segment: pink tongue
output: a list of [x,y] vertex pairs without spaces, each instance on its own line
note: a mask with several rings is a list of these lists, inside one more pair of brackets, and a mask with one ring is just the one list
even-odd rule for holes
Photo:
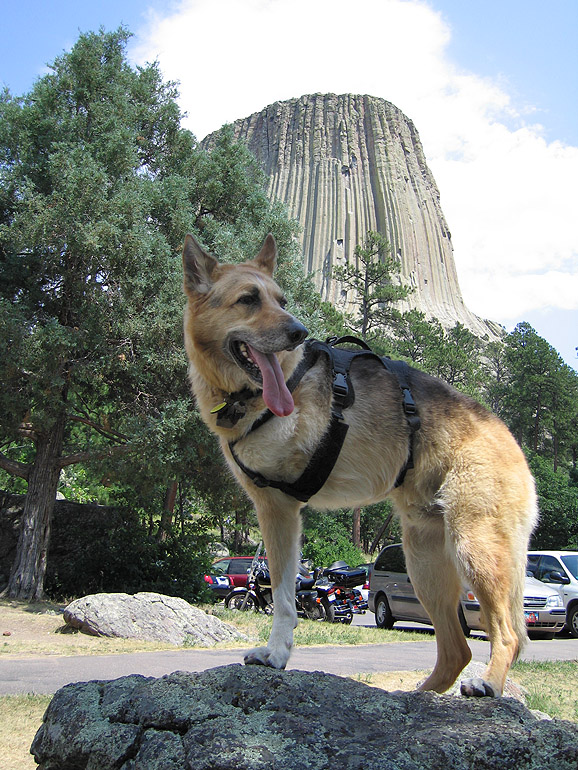
[[266,405],[276,416],[287,416],[292,413],[294,406],[294,402],[292,396],[285,383],[284,376],[277,358],[274,354],[264,354],[248,345],[251,354],[261,371],[263,382],[263,397]]

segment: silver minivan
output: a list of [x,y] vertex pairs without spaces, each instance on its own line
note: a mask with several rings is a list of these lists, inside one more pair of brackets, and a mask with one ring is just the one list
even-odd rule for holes
[[[401,543],[385,547],[379,554],[371,570],[368,603],[370,610],[374,612],[376,625],[381,628],[392,628],[396,621],[411,621],[420,623],[431,624],[430,618],[416,596],[408,575]],[[566,617],[562,599],[558,591],[527,575],[524,596],[524,610],[529,635],[551,638],[563,629]],[[480,606],[473,592],[466,588],[461,596],[458,608],[458,616],[463,630],[467,636],[471,630],[484,630],[480,618]]]
[[548,587],[556,590],[562,599],[566,615],[566,628],[573,637],[578,638],[578,551],[532,551],[528,552],[527,570],[536,578]]

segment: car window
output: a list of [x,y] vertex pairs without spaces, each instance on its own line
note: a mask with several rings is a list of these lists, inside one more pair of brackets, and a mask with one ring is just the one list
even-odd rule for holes
[[399,572],[406,573],[406,568],[404,554],[401,546],[395,546],[384,549],[378,557],[375,563],[374,571],[380,571]]
[[562,561],[568,570],[574,577],[574,578],[578,579],[578,554],[572,554],[568,555],[561,556]]
[[252,559],[236,559],[231,562],[228,572],[230,574],[246,574],[251,567]]
[[540,560],[536,576],[540,580],[545,583],[556,582],[560,582],[551,578],[551,572],[559,572],[563,571],[562,566],[557,558],[549,555],[544,555]]
[[540,554],[528,554],[527,561],[527,572],[531,572],[532,576],[536,577],[538,571],[538,567],[540,558]]
[[223,575],[227,573],[230,562],[230,559],[223,559],[216,562],[212,564],[212,570],[213,574],[219,575]]

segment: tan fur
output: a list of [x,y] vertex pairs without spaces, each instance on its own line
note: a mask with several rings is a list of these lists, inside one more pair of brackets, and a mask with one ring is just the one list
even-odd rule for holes
[[[458,599],[463,583],[472,587],[480,601],[491,644],[491,657],[484,679],[461,683],[465,695],[501,694],[507,672],[526,639],[523,611],[523,589],[528,539],[537,517],[534,483],[522,452],[503,423],[473,401],[426,374],[412,369],[411,387],[422,421],[414,443],[415,469],[409,470],[402,486],[394,490],[395,481],[408,456],[409,438],[396,379],[376,362],[359,359],[351,368],[356,403],[343,414],[350,427],[338,461],[326,484],[308,503],[315,508],[328,509],[365,505],[390,497],[400,518],[409,573],[415,590],[435,625],[438,653],[435,669],[421,688],[442,692],[450,687],[472,656],[457,619]],[[185,336],[192,385],[203,419],[218,437],[232,472],[254,502],[267,551],[272,578],[275,608],[273,629],[267,646],[249,652],[245,661],[284,668],[290,654],[296,622],[294,588],[299,546],[301,503],[273,488],[258,489],[232,460],[228,443],[239,438],[234,450],[245,465],[269,478],[293,481],[300,477],[330,420],[331,385],[327,363],[323,357],[308,371],[293,394],[296,408],[290,415],[273,419],[243,439],[244,434],[266,406],[259,396],[252,401],[247,413],[233,428],[219,428],[211,411],[229,393],[257,385],[232,356],[227,346],[232,334],[269,353],[276,352],[286,380],[302,356],[301,348],[287,339],[292,318],[281,306],[282,292],[272,278],[276,251],[271,235],[255,260],[239,265],[221,265],[188,235],[183,253],[187,302]],[[248,307],[238,298],[258,288],[259,306]]]

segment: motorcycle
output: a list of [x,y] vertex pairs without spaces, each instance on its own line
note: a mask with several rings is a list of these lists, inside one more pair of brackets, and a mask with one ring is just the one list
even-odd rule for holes
[[[231,590],[225,598],[225,606],[229,609],[262,611],[269,615],[274,613],[271,579],[268,568],[261,556],[262,543],[257,550],[249,571],[246,587],[238,587]],[[315,586],[317,574],[312,577],[301,564],[296,580],[295,602],[298,616],[312,620],[333,622],[334,617],[333,606],[335,599],[334,595],[328,595],[330,591],[323,586],[319,592]]]
[[[334,595],[333,612],[335,622],[341,622],[345,624],[351,624],[354,614],[364,614],[369,606],[356,586],[364,585],[366,578],[365,570],[352,568],[343,561],[337,561],[323,571],[323,578],[327,581],[328,591]],[[318,583],[315,589],[320,590],[322,584]]]
[[329,586],[318,584],[319,570],[315,570],[312,577],[301,564],[296,581],[296,607],[298,616],[313,620],[333,622],[335,617],[334,607],[335,597]]
[[233,588],[226,596],[224,602],[227,609],[263,611],[267,614],[273,614],[273,601],[271,581],[268,567],[261,555],[263,543],[260,543],[257,549],[248,573],[246,586]]

